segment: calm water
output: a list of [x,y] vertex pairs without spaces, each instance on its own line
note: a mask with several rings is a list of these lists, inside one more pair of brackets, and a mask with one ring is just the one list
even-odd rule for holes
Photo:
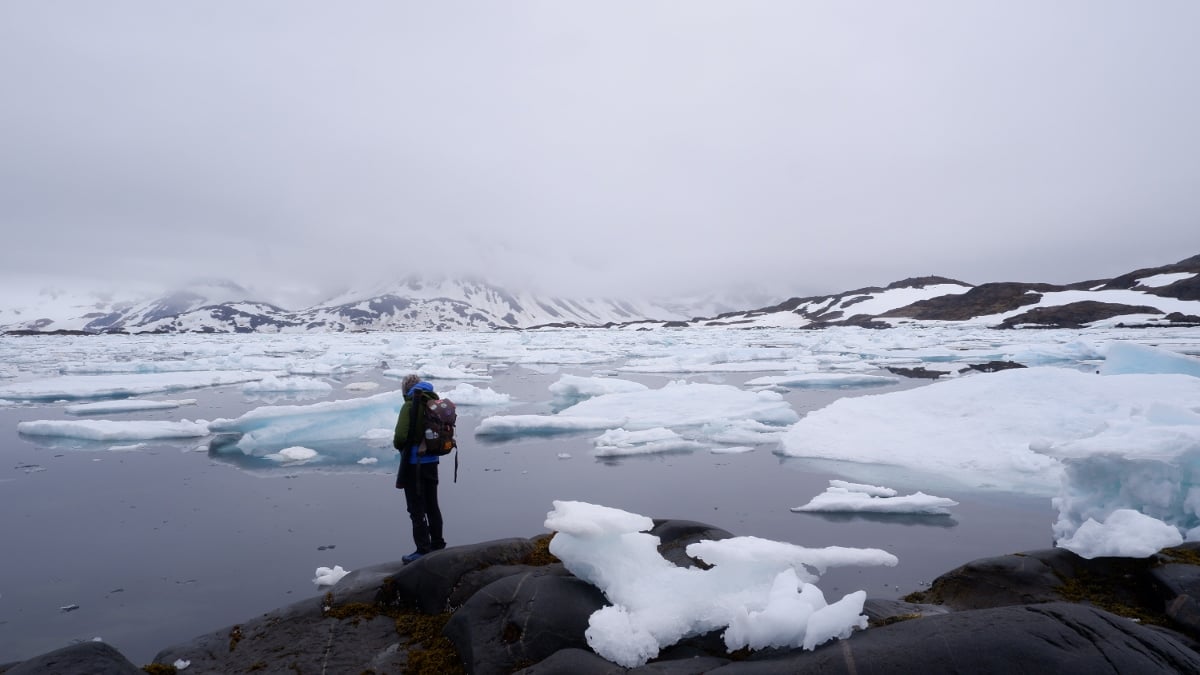
[[[67,418],[60,405],[31,408],[0,408],[0,512],[0,663],[24,658],[80,640],[101,637],[138,664],[148,663],[159,649],[320,593],[311,581],[316,567],[340,565],[348,570],[397,559],[412,548],[402,494],[393,488],[394,463],[332,471],[249,471],[212,456],[198,442],[154,442],[136,450],[119,451],[73,442],[50,443],[19,437],[14,428],[19,420]],[[499,409],[460,408],[461,466],[457,484],[450,482],[451,470],[443,469],[442,502],[450,545],[538,534],[553,499],[585,500],[654,517],[700,520],[734,532],[816,547],[829,545],[882,547],[900,557],[898,568],[831,570],[818,584],[831,600],[861,587],[874,597],[896,597],[921,588],[939,574],[974,558],[1051,546],[1050,525],[1054,516],[1048,498],[996,493],[976,494],[883,471],[884,483],[905,492],[921,490],[960,501],[952,518],[829,516],[789,512],[826,488],[829,477],[866,481],[868,476],[851,470],[779,457],[766,445],[740,456],[699,452],[600,460],[591,456],[593,433],[488,443],[471,438],[478,419]],[[547,412],[551,405],[546,387],[564,373],[591,375],[595,365],[580,369],[500,370],[488,386],[528,402],[503,409],[505,413]],[[101,416],[107,419],[210,419],[235,416],[264,402],[247,400],[237,387],[169,396],[200,399],[199,407]],[[874,394],[923,384],[912,380],[896,386],[855,391],[793,391],[785,396],[800,413],[815,409],[842,395]],[[760,373],[688,378],[738,385]],[[397,382],[376,375],[359,375],[353,379],[374,379],[390,390]],[[656,387],[668,378],[633,377]],[[338,388],[327,399],[358,395]]]

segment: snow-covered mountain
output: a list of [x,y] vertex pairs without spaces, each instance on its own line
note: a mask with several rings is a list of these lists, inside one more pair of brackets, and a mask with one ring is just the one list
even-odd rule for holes
[[0,309],[0,332],[164,333],[185,332],[282,332],[396,330],[486,330],[527,328],[537,326],[600,326],[647,320],[684,320],[689,314],[649,302],[601,299],[575,299],[511,292],[478,280],[405,280],[398,283],[345,291],[312,307],[292,311],[253,297],[251,291],[231,282],[204,282],[160,296],[134,296],[118,301],[92,293],[69,295],[54,290],[25,296],[11,308]]
[[726,313],[710,318],[662,324],[669,326],[715,326],[819,328],[840,325],[882,328],[903,325],[952,322],[998,328],[1022,328],[1075,327],[1122,324],[1129,326],[1168,325],[1200,325],[1200,254],[1173,264],[1137,270],[1111,279],[1084,281],[1066,285],[1008,282],[975,285],[940,277],[921,277],[895,282],[883,288],[869,287],[828,296],[792,298],[780,304],[748,311]]
[[1093,325],[1200,325],[1200,255],[1169,265],[1138,270],[1112,279],[1085,281],[1067,285],[1009,282],[975,285],[941,277],[922,277],[825,296],[795,297],[773,305],[712,315],[704,312],[739,295],[660,302],[565,298],[509,291],[479,280],[408,280],[364,289],[346,290],[312,307],[292,311],[256,298],[248,289],[228,281],[204,281],[167,294],[68,293],[55,290],[0,294],[0,331],[11,333],[81,332],[87,333],[276,332],[406,330],[487,330],[569,326],[642,328],[724,326],[817,328],[840,325],[871,327],[950,322],[996,327],[1075,327]]

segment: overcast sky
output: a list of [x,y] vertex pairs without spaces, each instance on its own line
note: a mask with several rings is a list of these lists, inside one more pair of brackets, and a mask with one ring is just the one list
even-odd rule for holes
[[1200,254],[1200,1],[827,1],[385,2],[4,0],[0,5],[0,264],[3,274],[168,282],[191,276],[224,276],[252,286],[338,285],[409,273],[475,274],[500,284],[573,294],[667,293],[749,283],[800,295],[879,285],[909,276],[939,274],[974,283],[1006,280],[1063,282],[1111,276]]

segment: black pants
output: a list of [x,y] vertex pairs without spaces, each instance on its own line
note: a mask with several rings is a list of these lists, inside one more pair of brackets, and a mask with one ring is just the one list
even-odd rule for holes
[[424,553],[445,548],[446,543],[443,537],[443,522],[437,498],[438,476],[438,463],[410,465],[407,470],[416,477],[405,491],[407,510],[412,522],[413,539],[418,552]]

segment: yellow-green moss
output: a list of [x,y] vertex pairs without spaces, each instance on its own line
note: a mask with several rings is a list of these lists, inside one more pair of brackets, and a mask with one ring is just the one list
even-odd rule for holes
[[1117,615],[1137,620],[1145,624],[1161,625],[1165,626],[1171,624],[1167,616],[1161,612],[1152,611],[1145,607],[1136,607],[1121,601],[1113,591],[1113,584],[1111,580],[1093,579],[1091,575],[1081,573],[1074,577],[1064,580],[1056,590],[1063,599],[1072,602],[1088,604]]
[[356,625],[362,620],[370,621],[378,616],[387,614],[383,607],[372,603],[355,602],[338,605],[326,605],[325,616],[341,620],[350,620],[352,624]]
[[330,592],[323,598],[323,612],[325,616],[343,621],[358,622],[384,616],[394,619],[396,633],[407,640],[407,664],[405,670],[406,675],[445,674],[465,673],[458,655],[452,643],[441,634],[450,617],[450,613],[427,615],[411,609],[382,604],[358,602],[337,604]]
[[[405,675],[426,675],[457,674],[466,672],[452,643],[441,633],[452,615],[447,613],[429,615],[407,612],[396,618],[396,629],[397,633],[410,639],[411,643],[407,653],[408,657]],[[421,649],[415,648],[416,644],[420,645]]]
[[1158,554],[1168,559],[1164,563],[1188,564],[1200,566],[1200,550],[1192,548],[1175,547],[1164,549]]
[[874,619],[870,620],[869,625],[871,627],[880,627],[914,619],[921,618],[921,613],[906,613],[887,617],[880,619]]
[[141,667],[143,671],[151,675],[174,675],[178,672],[174,665],[164,664],[152,663]]
[[548,550],[550,542],[553,537],[553,533],[537,537],[533,540],[534,544],[533,550],[522,559],[520,560],[518,564],[537,566],[543,566],[562,562]]

